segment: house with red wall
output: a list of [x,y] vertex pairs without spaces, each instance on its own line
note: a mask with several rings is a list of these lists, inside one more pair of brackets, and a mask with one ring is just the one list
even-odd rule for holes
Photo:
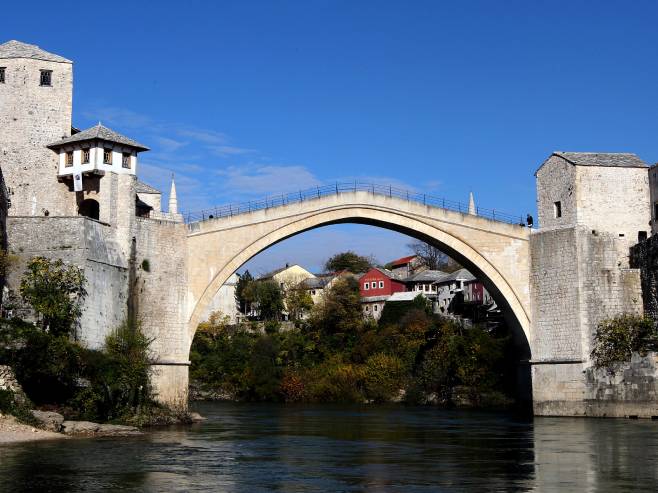
[[381,312],[386,301],[393,293],[406,291],[406,287],[405,283],[395,277],[393,273],[386,269],[376,267],[371,269],[360,277],[359,282],[361,301],[364,315],[379,319]]

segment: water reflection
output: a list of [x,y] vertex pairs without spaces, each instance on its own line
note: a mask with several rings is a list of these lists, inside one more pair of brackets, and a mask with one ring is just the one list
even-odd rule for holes
[[291,492],[334,491],[401,492],[458,491],[655,491],[658,482],[655,458],[658,450],[658,432],[654,421],[563,419],[542,418],[529,421],[498,414],[451,412],[425,408],[384,407],[305,407],[262,405],[209,404],[198,409],[211,419],[200,425],[155,431],[143,438],[63,441],[0,447],[0,491],[172,491]]

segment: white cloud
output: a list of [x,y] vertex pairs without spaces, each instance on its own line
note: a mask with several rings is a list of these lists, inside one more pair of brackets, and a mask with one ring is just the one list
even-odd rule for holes
[[209,148],[213,154],[221,157],[225,157],[238,155],[251,154],[257,152],[253,149],[250,149],[233,146],[210,146]]
[[304,166],[278,166],[269,165],[255,167],[251,166],[241,167],[233,166],[217,172],[220,176],[224,176],[223,184],[232,194],[241,195],[263,195],[275,193],[280,194],[301,190],[320,185],[320,180]]
[[214,145],[221,145],[226,143],[228,139],[227,136],[223,133],[211,130],[183,128],[179,128],[174,131],[180,136],[187,137],[202,143]]
[[187,145],[187,142],[179,141],[171,138],[159,136],[160,137],[154,137],[158,145],[157,147],[159,151],[161,151],[165,153],[170,152],[174,152],[182,147]]

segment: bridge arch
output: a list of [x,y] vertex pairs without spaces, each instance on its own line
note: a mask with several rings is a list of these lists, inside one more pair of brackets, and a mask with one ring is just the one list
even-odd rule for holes
[[528,354],[522,357],[530,359],[529,345],[532,340],[530,319],[527,269],[529,233],[527,229],[474,216],[389,198],[378,197],[356,192],[353,197],[338,196],[329,203],[324,199],[231,217],[204,221],[190,231],[188,242],[191,307],[188,323],[188,341],[190,346],[199,323],[213,297],[230,276],[251,258],[275,244],[304,232],[331,224],[350,223],[371,225],[403,233],[438,247],[463,265],[482,281],[499,305],[513,330],[521,340],[521,346],[528,348]]

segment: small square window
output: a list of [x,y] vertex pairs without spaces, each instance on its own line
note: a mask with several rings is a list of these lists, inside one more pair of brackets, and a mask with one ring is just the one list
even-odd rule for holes
[[131,166],[130,165],[131,154],[129,153],[123,153],[122,156],[122,167],[125,168],[130,169]]
[[51,86],[52,84],[52,71],[50,70],[40,70],[40,86]]
[[380,289],[384,288],[384,281],[379,281],[379,287]]
[[112,163],[112,150],[110,149],[104,149],[103,154],[103,163],[111,165]]
[[88,164],[90,161],[90,149],[83,149],[82,152],[82,156],[81,160],[82,164]]
[[6,67],[0,67],[0,83],[5,83],[5,75]]
[[70,152],[66,152],[65,161],[66,168],[67,167],[73,166],[73,151],[68,151]]
[[561,201],[557,201],[555,202],[554,203],[554,218],[558,218],[562,217]]
[[365,282],[367,283],[364,283],[364,290],[369,290],[369,282]]

